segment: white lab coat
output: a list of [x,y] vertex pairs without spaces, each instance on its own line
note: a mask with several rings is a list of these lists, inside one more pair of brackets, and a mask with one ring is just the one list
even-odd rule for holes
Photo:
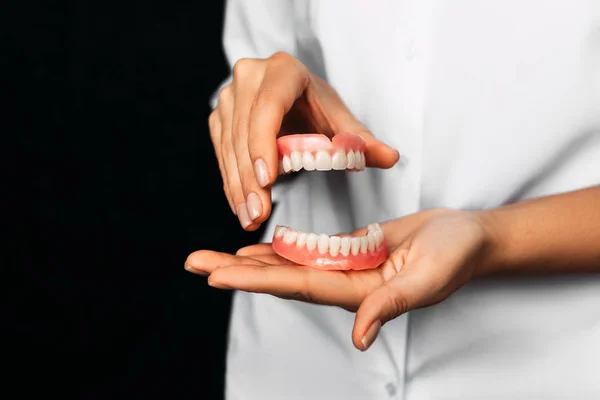
[[[600,0],[515,0],[493,1],[459,0],[391,0],[387,1],[329,0],[228,0],[224,36],[225,53],[232,64],[241,57],[267,57],[279,50],[291,53],[332,84],[356,116],[380,139],[399,149],[403,160],[391,170],[368,170],[362,173],[326,172],[303,173],[288,186],[276,186],[274,196],[278,206],[271,217],[264,240],[270,242],[275,224],[329,234],[435,207],[466,209],[493,207],[519,200],[600,184]],[[600,399],[600,275],[493,279],[468,284],[441,304],[409,313],[387,324],[373,346],[364,354],[353,348],[350,337],[354,315],[343,310],[241,292],[235,293],[230,327],[226,379],[227,400],[366,399],[442,400],[447,399]]]

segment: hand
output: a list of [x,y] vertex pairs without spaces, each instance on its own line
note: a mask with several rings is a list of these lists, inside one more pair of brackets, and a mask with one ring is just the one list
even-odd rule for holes
[[[447,298],[476,274],[478,265],[485,261],[493,242],[491,233],[483,221],[482,214],[444,209],[438,209],[417,213],[381,224],[390,253],[389,259],[376,269],[359,271],[324,271],[292,264],[274,253],[270,244],[260,244],[240,249],[236,256],[210,251],[197,251],[187,258],[186,267],[189,271],[209,275],[209,284],[214,287],[275,295],[282,298],[342,307],[350,311],[357,311],[351,340],[356,348],[364,351],[373,343],[382,325],[410,310],[435,304]],[[362,235],[367,230],[361,229],[352,235]]]
[[217,106],[209,117],[210,134],[223,180],[224,191],[233,213],[237,215],[243,228],[250,231],[255,230],[267,219],[271,211],[270,187],[277,178],[278,160],[276,141],[278,135],[289,133],[321,133],[331,137],[337,133],[346,132],[360,134],[367,142],[366,159],[368,167],[390,168],[399,160],[398,152],[374,138],[365,127],[350,112],[332,87],[320,78],[310,73],[300,61],[281,51],[266,59],[241,59],[234,66],[232,83],[221,90]]

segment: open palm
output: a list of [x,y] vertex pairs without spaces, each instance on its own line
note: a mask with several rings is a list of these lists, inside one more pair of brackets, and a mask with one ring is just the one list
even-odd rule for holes
[[[443,300],[469,280],[486,251],[489,242],[487,233],[476,213],[440,209],[421,212],[380,224],[390,253],[389,259],[376,269],[356,271],[326,271],[297,265],[277,255],[269,244],[260,244],[242,248],[235,255],[203,250],[191,254],[186,261],[186,268],[192,272],[210,275],[209,284],[217,288],[234,289],[258,293],[265,293],[287,299],[337,306],[357,312],[353,333],[353,342],[358,349],[365,350],[373,341],[365,342],[365,335],[375,335],[382,324],[412,309],[431,305]],[[366,228],[353,232],[354,236],[365,234]]]

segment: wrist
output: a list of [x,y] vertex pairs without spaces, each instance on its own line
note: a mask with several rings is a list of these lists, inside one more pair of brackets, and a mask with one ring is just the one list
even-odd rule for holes
[[511,238],[504,226],[503,222],[497,213],[493,209],[489,210],[482,210],[473,212],[482,227],[484,234],[484,243],[481,256],[474,272],[475,277],[480,277],[497,274],[504,270],[509,257],[510,242]]

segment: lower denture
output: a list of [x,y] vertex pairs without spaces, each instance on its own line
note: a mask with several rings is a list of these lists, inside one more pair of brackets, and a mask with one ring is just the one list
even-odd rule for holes
[[359,237],[351,237],[329,236],[322,234],[300,232],[288,227],[277,226],[273,237],[272,246],[277,254],[289,260],[298,264],[324,270],[360,270],[376,268],[387,259],[388,253],[382,230],[378,224],[370,224],[368,228],[367,235]]

